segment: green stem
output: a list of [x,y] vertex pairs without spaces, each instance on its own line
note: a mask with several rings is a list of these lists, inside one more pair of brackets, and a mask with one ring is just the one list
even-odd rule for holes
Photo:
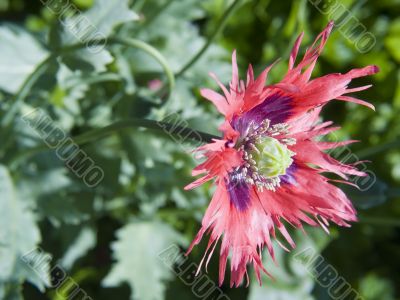
[[[188,140],[186,139],[202,143],[206,143],[212,141],[212,139],[219,139],[219,137],[199,131],[190,128],[164,122],[145,119],[130,119],[126,120],[121,120],[107,126],[89,131],[77,136],[71,138],[73,144],[82,145],[92,141],[96,141],[104,137],[129,128],[136,128],[140,127],[160,131],[167,135],[174,137],[175,142],[184,143]],[[15,167],[25,159],[33,155],[50,149],[47,145],[43,144],[29,149],[15,156],[11,161],[11,165]],[[66,143],[62,146],[67,146],[70,144]]]
[[146,43],[139,40],[132,39],[111,38],[107,40],[99,40],[91,41],[85,44],[81,43],[68,46],[62,48],[56,53],[50,55],[38,65],[34,71],[30,74],[21,87],[13,97],[12,100],[12,105],[3,118],[1,122],[2,127],[6,127],[11,124],[20,106],[29,93],[30,90],[39,78],[45,71],[51,61],[60,54],[64,54],[73,51],[81,49],[95,43],[95,45],[106,43],[113,44],[121,44],[130,47],[134,47],[142,50],[147,53],[160,63],[168,79],[169,95],[174,88],[175,80],[174,75],[166,60],[158,50]]
[[12,97],[11,102],[12,102],[11,106],[7,111],[1,122],[1,125],[3,128],[9,126],[12,122],[15,116],[18,112],[20,106],[28,95],[32,87],[43,73],[45,72],[51,60],[55,58],[55,55],[50,55],[40,63],[33,72],[29,75],[15,95]]
[[167,1],[154,13],[145,18],[144,22],[141,25],[138,29],[141,30],[148,26],[160,16],[174,1],[172,0],[168,0],[170,1]]
[[356,154],[360,159],[363,158],[371,156],[393,148],[394,149],[398,147],[400,147],[400,139],[396,139],[392,141],[384,144],[371,147],[358,151]]
[[145,4],[146,0],[139,0],[137,1],[133,1],[133,6],[134,10],[136,13],[140,13],[142,9]]
[[215,29],[208,39],[206,43],[204,45],[186,64],[177,72],[175,76],[178,77],[182,76],[185,72],[197,62],[206,51],[215,39],[225,26],[228,19],[234,10],[235,7],[239,4],[240,0],[234,0],[233,2],[224,13],[220,20],[219,21]]
[[170,94],[174,88],[175,84],[175,78],[174,74],[167,61],[164,57],[157,49],[150,45],[142,41],[134,39],[128,39],[113,38],[109,39],[109,43],[115,43],[124,45],[130,47],[135,47],[142,50],[147,53],[155,59],[160,64],[168,79],[169,93]]
[[155,59],[161,66],[167,77],[168,83],[168,95],[170,95],[175,85],[175,78],[174,74],[167,61],[164,57],[157,49],[150,45],[142,41],[136,39],[130,38],[121,38],[113,37],[108,39],[98,40],[89,41],[85,44],[80,43],[61,48],[59,53],[66,53],[80,49],[91,45],[114,44],[118,44],[127,46],[137,48],[145,52]]
[[368,224],[377,225],[387,226],[400,227],[400,219],[389,218],[385,217],[368,217],[360,216],[359,219],[360,219],[360,223],[364,223]]

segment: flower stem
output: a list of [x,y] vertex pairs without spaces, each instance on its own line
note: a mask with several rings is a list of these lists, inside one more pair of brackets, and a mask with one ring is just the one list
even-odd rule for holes
[[156,12],[146,17],[144,21],[138,29],[141,30],[146,27],[148,26],[160,16],[174,1],[173,0],[169,0],[160,6],[160,7]]
[[[90,142],[95,141],[117,132],[131,128],[145,128],[160,131],[167,135],[173,137],[176,142],[183,143],[187,142],[187,139],[198,142],[203,143],[211,142],[214,139],[219,139],[220,137],[199,131],[193,129],[188,127],[179,126],[165,122],[146,119],[130,119],[118,121],[102,128],[94,129],[77,136],[71,137],[72,143],[63,143],[63,146],[67,146],[73,143],[78,145],[82,145]],[[15,156],[11,161],[12,168],[16,166],[25,159],[33,155],[50,149],[47,145],[43,144],[29,149]]]
[[130,47],[137,48],[145,52],[155,59],[161,66],[167,77],[168,83],[168,94],[169,96],[175,85],[175,77],[173,72],[164,56],[154,47],[140,40],[135,39],[131,38],[125,38],[111,37],[111,38],[100,40],[95,40],[89,41],[84,44],[83,43],[79,43],[65,47],[64,47],[59,50],[61,54],[66,53],[80,49],[91,45],[112,44],[117,44],[124,45]]
[[400,227],[400,220],[398,219],[383,217],[370,217],[360,216],[359,218],[361,223],[376,225],[387,226]]
[[221,32],[224,27],[225,26],[228,19],[234,10],[235,7],[239,4],[240,0],[234,0],[224,13],[213,32],[210,36],[207,41],[203,46],[185,65],[177,72],[175,76],[178,77],[182,76],[185,72],[197,62],[206,51],[220,32]]
[[390,149],[394,149],[400,146],[400,139],[394,139],[394,140],[381,145],[379,145],[373,146],[359,151],[355,154],[357,155],[359,159],[362,158],[368,157],[385,151]]
[[119,44],[140,49],[147,53],[160,63],[167,77],[168,81],[169,94],[170,94],[175,84],[175,80],[174,75],[166,60],[158,50],[144,42],[136,39],[131,39],[111,38],[107,40],[98,40],[90,41],[85,44],[81,43],[68,46],[62,48],[58,51],[50,55],[39,64],[34,71],[30,74],[16,94],[13,97],[11,106],[3,118],[1,122],[2,127],[6,127],[10,125],[18,111],[18,109],[28,95],[31,88],[46,70],[53,59],[60,55],[86,47],[91,44],[101,44],[105,43],[114,44]]
[[112,43],[121,44],[130,47],[135,47],[147,53],[151,56],[160,64],[168,79],[169,95],[173,89],[175,85],[175,78],[174,74],[167,61],[164,57],[157,49],[150,45],[142,41],[135,39],[112,38],[108,41]]
[[12,97],[11,102],[12,102],[11,106],[7,111],[1,122],[1,127],[6,127],[10,125],[18,111],[19,106],[23,103],[24,99],[28,96],[30,90],[39,78],[46,70],[49,64],[55,57],[54,55],[50,55],[40,63],[33,72],[29,75],[15,95]]

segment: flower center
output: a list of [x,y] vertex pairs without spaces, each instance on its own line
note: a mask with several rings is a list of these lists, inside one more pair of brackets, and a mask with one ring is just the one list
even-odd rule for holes
[[277,139],[267,136],[265,137],[261,137],[260,142],[255,144],[254,149],[249,152],[256,163],[257,168],[259,173],[268,178],[277,176],[281,175],[285,175],[287,168],[291,165],[293,161],[291,157],[295,154],[287,148],[287,146],[281,143]]
[[282,137],[288,133],[288,125],[283,123],[270,126],[269,120],[265,120],[260,126],[254,126],[250,128],[249,132],[242,142],[240,148],[243,152],[244,165],[238,168],[247,183],[255,185],[261,192],[264,188],[275,191],[280,185],[280,176],[285,175],[287,170],[293,162],[292,157],[296,154],[286,146],[295,144],[296,140],[292,138]]

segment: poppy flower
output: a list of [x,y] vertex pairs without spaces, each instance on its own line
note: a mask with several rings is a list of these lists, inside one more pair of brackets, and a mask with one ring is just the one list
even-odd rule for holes
[[199,267],[206,261],[207,265],[220,239],[219,283],[223,284],[228,256],[230,257],[231,286],[239,286],[246,275],[248,285],[248,265],[253,266],[257,279],[261,285],[261,270],[269,275],[262,262],[261,256],[264,246],[274,260],[273,239],[283,248],[290,251],[279,238],[277,232],[294,249],[295,244],[286,228],[288,224],[302,230],[304,223],[313,226],[321,226],[326,232],[330,222],[349,227],[349,222],[357,221],[355,209],[345,194],[321,173],[331,172],[341,177],[340,182],[351,184],[349,176],[366,176],[364,172],[357,170],[356,164],[346,164],[332,158],[326,151],[355,142],[354,140],[335,142],[321,141],[320,137],[339,129],[331,126],[332,122],[318,122],[322,107],[334,99],[360,104],[375,109],[372,105],[347,94],[367,89],[370,85],[353,88],[348,87],[352,79],[378,73],[378,68],[372,65],[362,68],[353,69],[344,74],[336,73],[310,79],[312,71],[334,25],[331,21],[307,50],[299,63],[295,63],[303,34],[298,37],[290,54],[288,70],[282,81],[276,84],[265,85],[268,73],[273,65],[268,66],[255,80],[252,67],[248,66],[246,83],[239,77],[235,51],[232,56],[232,79],[228,89],[211,73],[224,94],[218,93],[210,89],[201,89],[201,95],[212,102],[225,119],[219,130],[223,133],[222,137],[198,148],[205,161],[193,169],[193,176],[203,175],[184,189],[192,189],[210,180],[214,182],[216,189],[203,219],[201,228],[189,248],[188,253],[199,243],[205,233],[209,234],[208,246]]

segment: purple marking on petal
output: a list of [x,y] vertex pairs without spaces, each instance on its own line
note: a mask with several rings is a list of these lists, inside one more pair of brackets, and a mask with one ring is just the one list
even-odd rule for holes
[[246,210],[249,205],[250,199],[250,193],[248,184],[245,182],[245,178],[243,176],[240,172],[234,171],[229,174],[229,178],[227,181],[227,188],[231,201],[240,212]]
[[233,118],[232,123],[232,127],[236,130],[240,132],[242,136],[246,136],[248,127],[252,121],[256,124],[261,124],[262,120],[269,119],[271,122],[271,124],[283,123],[290,117],[292,108],[292,98],[284,95],[277,93],[267,97],[264,101],[242,115],[242,116]]
[[297,183],[294,175],[297,169],[297,167],[295,163],[292,163],[289,167],[288,169],[287,167],[286,174],[281,176],[280,177],[281,183],[283,184],[287,184],[296,185]]

